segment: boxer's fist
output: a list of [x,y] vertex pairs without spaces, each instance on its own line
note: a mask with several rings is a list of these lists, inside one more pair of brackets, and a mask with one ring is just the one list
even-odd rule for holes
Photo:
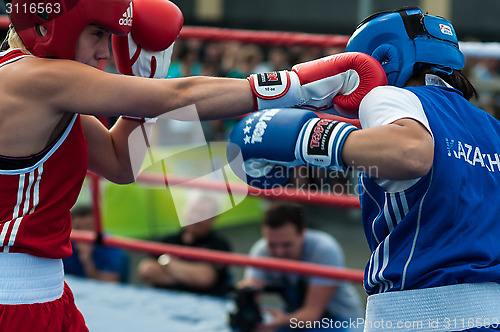
[[131,32],[128,36],[112,36],[112,45],[116,67],[120,73],[130,75],[153,78],[166,78],[173,48],[173,44],[179,33],[183,23],[183,19],[182,14],[177,6],[168,0],[134,0],[133,5],[133,20]]
[[130,33],[126,36],[112,36],[112,44],[116,67],[119,72],[126,75],[151,78],[157,78],[161,79],[166,78],[170,64],[173,48],[173,44],[163,51],[155,52],[147,51],[136,44]]
[[[273,109],[253,113],[242,119],[233,129],[230,135],[227,150],[227,157],[233,172],[242,180],[254,188],[269,189],[286,182],[292,173],[291,167],[301,164],[295,157],[295,145],[302,127],[309,119],[318,117],[314,112],[296,109]],[[244,161],[242,165],[232,161],[241,159],[237,157],[240,153]]]
[[[314,112],[300,109],[272,109],[251,114],[240,121],[235,127],[231,133],[227,150],[228,159],[235,174],[251,186],[263,189],[269,189],[286,182],[293,172],[288,168],[302,164],[339,169],[343,169],[343,164],[341,158],[342,147],[347,136],[357,128],[347,123],[318,118]],[[244,163],[240,165],[231,161],[236,160],[240,152]]]
[[251,87],[256,99],[256,105],[259,110],[280,107],[296,107],[320,111],[325,111],[351,117],[357,117],[358,107],[363,97],[374,87],[387,84],[387,79],[384,71],[380,63],[370,56],[362,53],[351,52],[338,54],[296,65],[289,71],[274,72],[250,75],[249,79]]
[[133,38],[142,48],[150,51],[157,52],[167,49],[175,41],[179,34],[183,24],[183,16],[181,10],[172,2],[168,0],[133,0],[133,6],[134,10],[133,15],[133,22],[131,32]]

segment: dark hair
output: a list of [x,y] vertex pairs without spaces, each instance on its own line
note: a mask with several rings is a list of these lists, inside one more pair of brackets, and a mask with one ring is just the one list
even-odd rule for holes
[[301,206],[293,204],[285,203],[274,203],[266,210],[263,221],[263,225],[267,226],[274,229],[279,228],[288,223],[292,224],[296,227],[298,232],[301,232],[305,229],[306,225],[305,221],[303,217],[303,211]]
[[417,81],[421,82],[425,80],[425,74],[435,74],[441,78],[457,90],[461,91],[465,99],[469,100],[474,97],[476,99],[478,98],[478,94],[476,90],[472,84],[463,73],[459,70],[453,70],[453,73],[449,75],[441,72],[434,72],[430,67],[426,65],[422,65],[419,69],[417,69],[407,82],[408,83],[412,81]]
[[91,206],[87,205],[80,205],[73,207],[71,210],[71,214],[72,218],[83,217],[92,216],[93,214],[93,210]]

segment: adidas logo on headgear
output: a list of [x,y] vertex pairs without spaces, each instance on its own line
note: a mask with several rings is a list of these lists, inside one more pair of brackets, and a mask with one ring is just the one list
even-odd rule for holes
[[122,18],[120,18],[119,23],[119,25],[124,25],[131,26],[132,24],[133,10],[132,5],[132,1],[124,14],[123,12]]

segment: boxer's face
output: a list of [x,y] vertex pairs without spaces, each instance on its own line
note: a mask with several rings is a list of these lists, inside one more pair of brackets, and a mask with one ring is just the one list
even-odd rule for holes
[[110,56],[109,49],[109,44],[111,33],[105,29],[92,24],[86,27],[81,33],[76,46],[76,61],[89,65],[95,68],[99,67],[99,60],[108,60]]

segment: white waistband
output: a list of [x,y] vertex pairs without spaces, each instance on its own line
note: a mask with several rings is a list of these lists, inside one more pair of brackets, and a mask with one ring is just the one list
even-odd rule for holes
[[368,297],[364,332],[405,331],[431,331],[435,332],[448,331],[461,331],[477,327],[500,325],[500,284],[490,282],[488,283],[475,283],[461,284],[422,289],[399,291],[377,294]]
[[22,253],[0,253],[0,304],[5,304],[9,305],[22,304],[42,303],[56,300],[62,296],[64,288],[64,273],[62,259],[50,259],[37,257]]

